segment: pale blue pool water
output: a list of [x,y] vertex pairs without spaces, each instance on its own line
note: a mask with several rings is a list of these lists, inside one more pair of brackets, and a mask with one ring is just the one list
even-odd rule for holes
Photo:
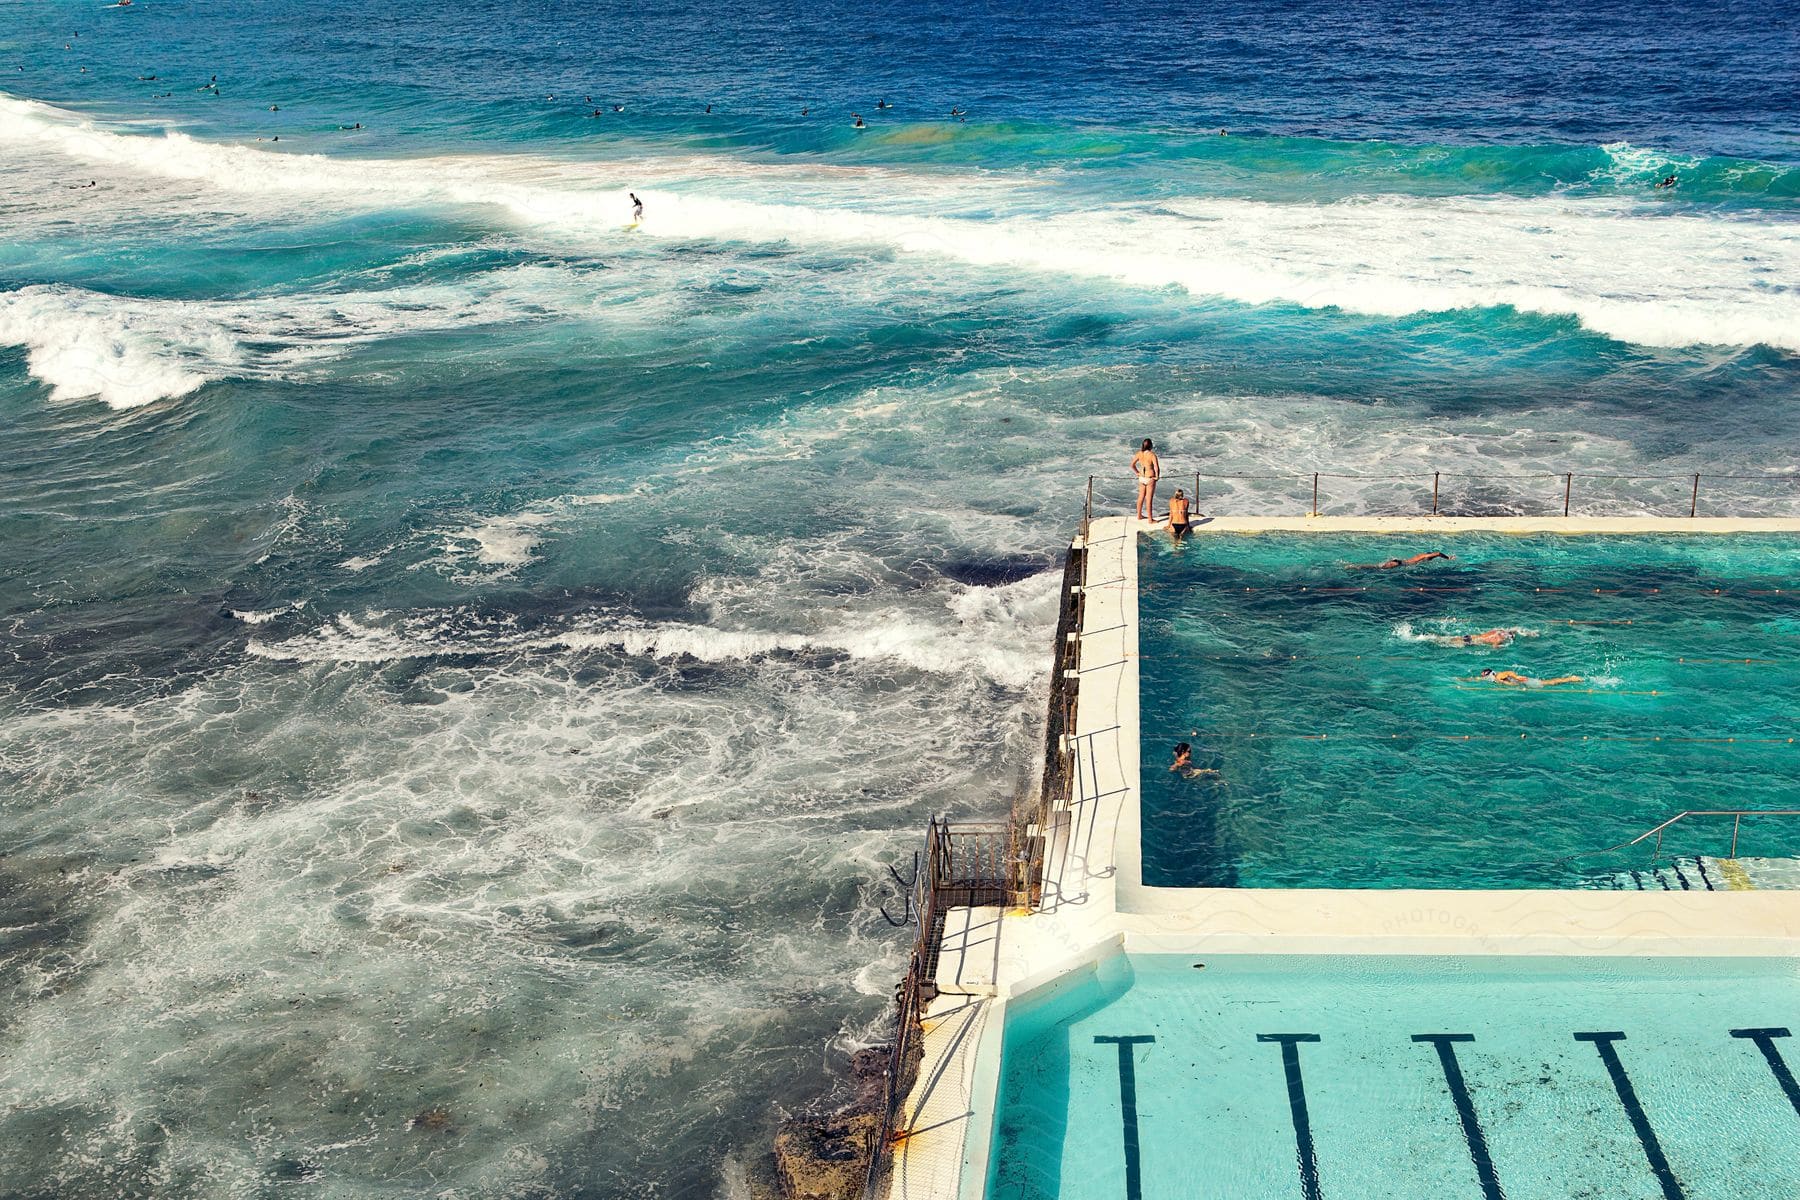
[[[1800,974],[1791,959],[1443,958],[1123,955],[1055,994],[1014,1003],[1007,1018],[1000,1103],[988,1190],[989,1200],[1188,1200],[1306,1200],[1309,1183],[1330,1200],[1483,1200],[1497,1194],[1512,1200],[1711,1200],[1775,1200],[1800,1194],[1800,1115],[1761,1046],[1770,1046],[1790,1075],[1800,1060],[1800,1044],[1788,1037],[1733,1037],[1733,1030],[1800,1028]],[[1116,1038],[1152,1039],[1129,1044],[1138,1150],[1135,1191],[1128,1173],[1120,1046]],[[1472,1038],[1450,1044],[1470,1120],[1466,1125],[1437,1044],[1415,1036],[1450,1034]],[[1623,1034],[1605,1043],[1636,1106],[1637,1122],[1597,1043],[1576,1034]],[[1317,1037],[1292,1044],[1299,1077],[1299,1105],[1289,1085],[1284,1044],[1268,1035]],[[1295,1120],[1303,1107],[1312,1156],[1303,1162]],[[1486,1150],[1488,1190],[1476,1165],[1476,1146]]]
[[[1685,809],[1800,809],[1800,540],[1762,536],[1290,536],[1199,536],[1177,549],[1163,537],[1145,539],[1140,553],[1144,881],[1159,886],[1564,887],[1647,861],[1650,844],[1628,854],[1596,854]],[[1749,820],[1740,853],[1775,858],[1800,853],[1800,818]],[[1664,843],[1670,853],[1725,855],[1731,842],[1729,819],[1682,823]],[[1542,679],[1577,674],[1583,683],[1557,688],[1506,688],[1478,680],[1484,666]],[[1501,649],[1442,645],[1432,638],[1501,627],[1522,631]],[[1439,548],[1456,557],[1401,570],[1351,570],[1349,566]],[[1167,770],[1176,742],[1191,741],[1196,765],[1217,772],[1194,779]]]

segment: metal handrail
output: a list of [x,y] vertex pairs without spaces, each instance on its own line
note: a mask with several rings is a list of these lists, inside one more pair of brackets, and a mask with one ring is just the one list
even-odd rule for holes
[[1592,857],[1609,853],[1639,844],[1654,836],[1656,840],[1655,856],[1660,858],[1664,832],[1677,823],[1692,817],[1730,816],[1734,818],[1729,859],[1736,859],[1742,820],[1745,816],[1800,816],[1800,809],[1784,810],[1765,810],[1735,809],[1731,810],[1688,810],[1678,813],[1635,837],[1605,849],[1575,855],[1570,858]]
[[[1440,514],[1441,484],[1446,480],[1501,481],[1530,481],[1545,485],[1560,483],[1561,514],[1566,517],[1573,515],[1573,480],[1679,482],[1687,485],[1690,503],[1688,517],[1697,518],[1702,479],[1745,481],[1767,484],[1800,485],[1800,474],[1771,472],[1754,474],[1718,471],[1671,474],[1611,474],[1565,471],[1495,473],[1434,470],[1384,473],[1305,471],[1277,474],[1228,473],[1195,471],[1165,470],[1160,479],[1185,482],[1191,478],[1197,499],[1202,480],[1221,480],[1311,483],[1310,516],[1321,515],[1321,481],[1336,479],[1401,483],[1415,481],[1421,490],[1430,482],[1430,515]],[[1093,517],[1095,484],[1104,484],[1103,476],[1089,475],[1087,481],[1082,530],[1084,538]]]
[[[936,993],[934,973],[938,917],[946,907],[1000,901],[1015,907],[1036,908],[1040,905],[1052,812],[1067,804],[1074,791],[1072,738],[1078,705],[1079,679],[1071,668],[1077,666],[1088,573],[1087,535],[1092,503],[1091,488],[1083,512],[1081,545],[1072,548],[1066,566],[1055,650],[1051,710],[1047,715],[1045,777],[1033,802],[1024,813],[1015,810],[1009,822],[952,822],[941,816],[928,821],[924,854],[915,871],[909,907],[918,924],[906,972],[896,990],[896,1021],[863,1191],[866,1200],[877,1200],[895,1145],[906,1133],[898,1127],[900,1110],[912,1082],[908,1068],[923,1034],[922,1019]],[[958,854],[959,839],[974,844],[972,855]]]

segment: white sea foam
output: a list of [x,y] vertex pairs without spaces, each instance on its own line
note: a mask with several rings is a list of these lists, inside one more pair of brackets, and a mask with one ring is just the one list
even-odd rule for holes
[[94,396],[121,410],[191,393],[207,383],[224,378],[301,378],[306,371],[371,341],[403,334],[541,319],[562,301],[562,313],[590,311],[571,272],[561,268],[526,266],[500,270],[453,285],[431,285],[362,292],[321,292],[292,296],[213,301],[146,299],[111,295],[63,285],[35,285],[0,294],[0,345],[20,345],[27,349],[27,368],[60,401]]
[[489,517],[445,534],[454,557],[472,556],[475,562],[485,566],[502,568],[503,572],[510,572],[533,561],[536,556],[534,551],[543,539],[542,529],[552,521],[549,513],[528,511],[519,513]]
[[243,369],[247,352],[231,333],[192,310],[145,302],[118,300],[73,288],[33,286],[0,295],[0,344],[25,347],[27,370],[50,387],[53,400],[69,400],[98,395],[114,408],[129,408],[190,393],[216,377]]
[[248,625],[261,625],[269,623],[285,615],[301,611],[306,607],[307,601],[303,599],[278,608],[266,610],[232,610],[231,615],[236,619]]
[[[276,641],[251,638],[246,651],[258,658],[305,663],[363,664],[443,657],[539,656],[606,649],[647,658],[709,662],[746,661],[781,654],[831,653],[862,663],[894,663],[933,675],[973,675],[1013,689],[1028,686],[1044,669],[1039,645],[1042,621],[1053,608],[1057,575],[1045,573],[1000,588],[953,586],[939,610],[910,611],[891,606],[871,609],[812,630],[736,628],[690,622],[652,622],[629,618],[585,619],[563,630],[521,632],[507,625],[473,623],[456,612],[424,612],[395,618],[388,614],[340,615],[312,630]],[[507,562],[524,553],[509,545]]]
[[[1106,210],[967,219],[896,213],[894,196],[909,194],[923,213],[946,185],[937,177],[911,190],[884,179],[881,202],[848,205],[836,186],[810,202],[804,185],[780,189],[795,202],[776,205],[708,194],[688,185],[637,188],[647,204],[642,236],[869,247],[984,267],[1054,273],[1256,304],[1280,303],[1390,316],[1497,307],[1570,319],[1611,338],[1650,345],[1760,344],[1800,350],[1800,295],[1780,283],[1800,276],[1800,226],[1770,217],[1719,215],[1630,199],[1376,196],[1325,204],[1284,204],[1232,199],[1160,200],[1154,208],[1122,205]],[[35,103],[0,98],[0,136],[154,176],[199,181],[226,193],[334,197],[348,207],[387,207],[406,203],[495,205],[529,228],[560,238],[618,238],[628,182],[656,170],[651,163],[570,165],[521,156],[361,161],[206,144],[180,134],[152,137],[108,132],[79,117]],[[1629,148],[1614,147],[1614,157],[1629,165]],[[752,176],[759,167],[738,163],[736,173]]]

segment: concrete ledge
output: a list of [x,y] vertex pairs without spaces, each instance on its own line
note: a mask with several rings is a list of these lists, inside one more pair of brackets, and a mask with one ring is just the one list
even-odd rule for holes
[[1800,955],[1800,897],[1784,892],[1647,892],[1520,890],[1507,891],[1146,888],[1137,893],[1138,909],[1118,916],[1129,949],[1153,952],[1493,955]]
[[[1604,534],[1800,533],[1800,518],[1653,517],[1637,516],[1539,516],[1455,517],[1424,514],[1416,516],[1289,516],[1267,517],[1213,516],[1198,522],[1191,528],[1195,534],[1215,533],[1248,534],[1271,532],[1352,533],[1462,532]],[[1141,532],[1167,529],[1165,525],[1129,519],[1133,528]]]

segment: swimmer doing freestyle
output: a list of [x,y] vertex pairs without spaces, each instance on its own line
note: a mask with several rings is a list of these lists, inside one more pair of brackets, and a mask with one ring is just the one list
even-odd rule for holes
[[1385,570],[1412,566],[1436,559],[1452,560],[1453,556],[1443,552],[1432,551],[1418,554],[1405,558],[1393,558],[1377,563],[1356,563],[1346,564],[1346,569],[1376,569]]
[[1530,631],[1508,628],[1495,628],[1474,634],[1448,634],[1431,636],[1429,640],[1436,644],[1455,647],[1483,646],[1496,648],[1505,646],[1519,636],[1534,636]]
[[1563,676],[1551,679],[1536,679],[1511,670],[1494,671],[1491,667],[1481,670],[1479,678],[1506,686],[1547,687],[1584,682],[1583,677],[1576,675]]

